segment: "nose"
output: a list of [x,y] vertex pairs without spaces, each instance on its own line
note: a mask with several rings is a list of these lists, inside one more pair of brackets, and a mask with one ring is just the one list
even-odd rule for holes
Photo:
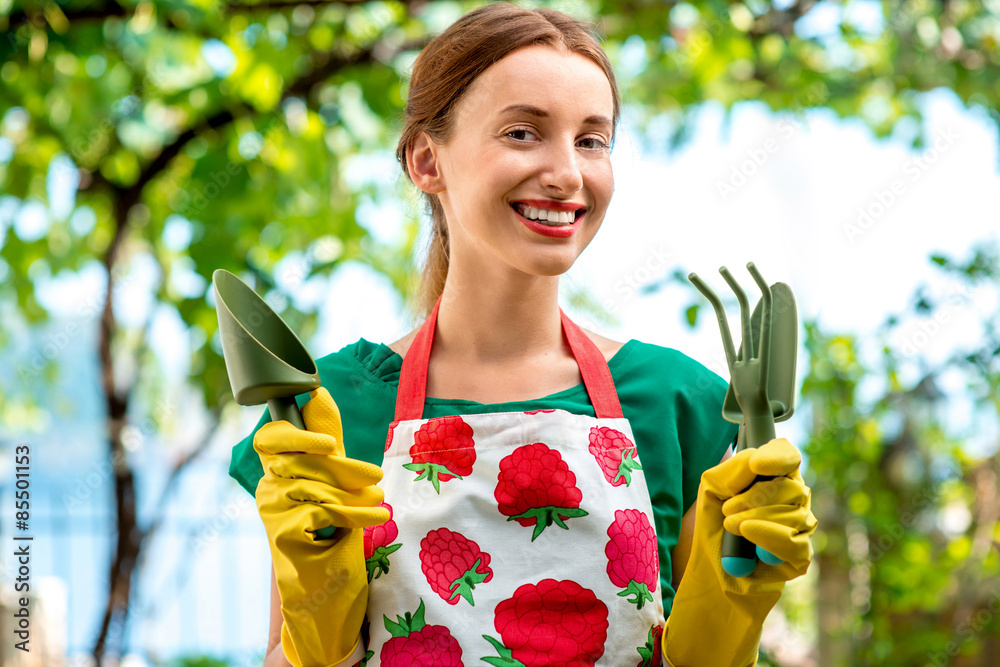
[[583,177],[578,162],[574,140],[552,142],[547,166],[542,175],[541,181],[543,186],[551,193],[558,196],[569,196],[580,190],[583,184]]

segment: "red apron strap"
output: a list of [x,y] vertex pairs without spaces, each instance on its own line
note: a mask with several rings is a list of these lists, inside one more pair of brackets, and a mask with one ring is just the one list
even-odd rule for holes
[[563,331],[581,371],[585,386],[595,410],[596,418],[622,418],[623,414],[612,376],[603,355],[597,347],[586,335],[560,308],[560,314],[563,326]]
[[424,407],[428,375],[429,360],[436,324],[436,320],[441,300],[440,295],[429,316],[416,335],[403,360],[400,374],[395,413],[395,422],[413,419],[421,419]]
[[[560,315],[564,335],[577,362],[597,418],[622,418],[623,414],[611,374],[602,353],[578,326],[570,320],[560,308]],[[422,418],[426,394],[429,360],[436,324],[436,320],[441,300],[440,295],[429,316],[416,335],[402,362],[395,412],[395,422]]]

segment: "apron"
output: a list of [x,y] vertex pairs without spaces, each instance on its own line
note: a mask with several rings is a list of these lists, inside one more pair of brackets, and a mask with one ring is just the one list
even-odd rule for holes
[[486,664],[513,667],[604,665],[660,665],[660,635],[664,621],[656,538],[649,495],[628,419],[624,418],[610,372],[601,352],[560,309],[563,332],[579,367],[597,418],[552,409],[422,418],[439,299],[402,362],[394,421],[389,425],[381,484],[392,519],[385,524],[365,529],[365,554],[369,580],[367,665],[452,667]]

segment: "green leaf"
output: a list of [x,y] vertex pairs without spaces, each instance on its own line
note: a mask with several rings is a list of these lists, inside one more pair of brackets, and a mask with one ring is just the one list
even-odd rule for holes
[[694,327],[696,323],[697,319],[698,312],[700,308],[700,304],[696,303],[688,307],[685,312],[686,320],[689,326]]

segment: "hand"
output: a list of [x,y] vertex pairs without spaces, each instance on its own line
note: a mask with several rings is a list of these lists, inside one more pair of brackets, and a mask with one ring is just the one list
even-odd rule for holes
[[[760,579],[791,580],[806,573],[813,556],[811,539],[818,523],[811,511],[811,490],[805,484],[799,471],[801,456],[800,451],[784,439],[775,439],[758,448],[748,448],[703,474],[710,477],[706,491],[714,497],[714,502],[721,502],[721,512],[724,517],[723,528],[727,531],[745,538],[783,560],[780,564],[763,571]],[[753,481],[756,476],[773,476],[775,479]]]
[[[695,533],[690,558],[674,599],[672,611],[665,627],[662,645],[667,664],[676,667],[698,667],[702,665],[743,667],[755,664],[763,621],[779,598],[786,582],[805,573],[814,554],[810,540],[818,524],[810,509],[810,490],[803,482],[798,469],[801,459],[800,452],[785,439],[775,439],[757,448],[748,448],[703,473],[696,505]],[[721,567],[722,538],[725,530],[741,535],[782,559],[779,565],[760,563],[750,576],[732,578]],[[754,482],[758,475],[776,476],[770,480]]]
[[[290,663],[298,667],[326,667],[343,663],[351,664],[360,657],[360,631],[367,605],[367,580],[363,549],[363,527],[385,523],[389,518],[388,509],[379,506],[385,496],[377,484],[382,478],[381,467],[345,456],[340,411],[325,388],[317,389],[302,410],[306,430],[300,430],[283,421],[269,423],[258,430],[253,443],[265,470],[256,490],[257,506],[267,533],[281,601],[282,619],[282,647]],[[315,532],[332,525],[339,528],[330,539],[315,539]]]

